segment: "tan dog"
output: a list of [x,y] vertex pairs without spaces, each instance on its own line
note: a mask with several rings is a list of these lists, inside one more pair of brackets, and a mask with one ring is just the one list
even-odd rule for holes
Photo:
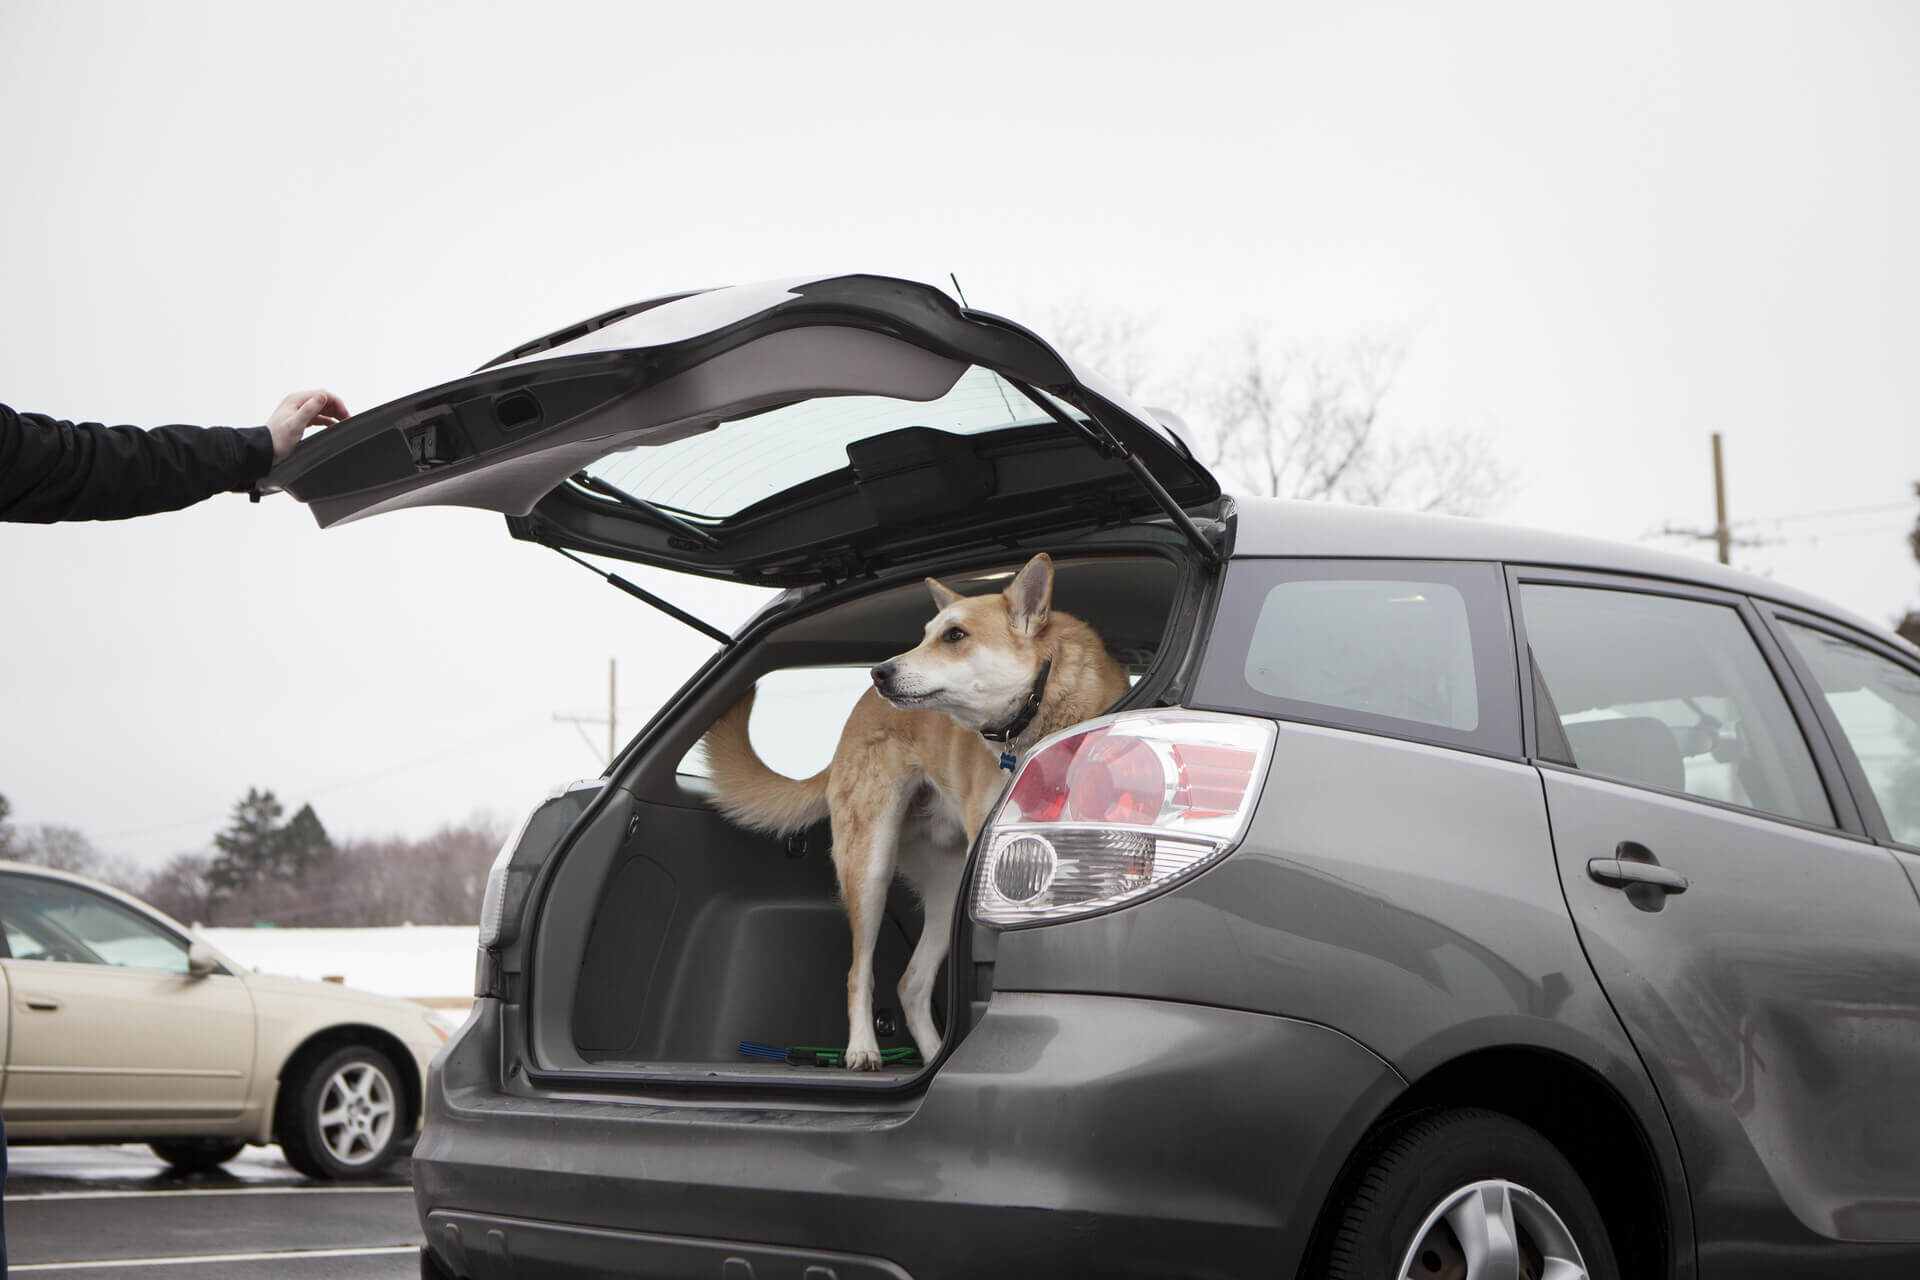
[[747,735],[752,693],[716,722],[703,740],[720,810],[740,825],[777,834],[793,832],[831,816],[834,862],[854,942],[848,981],[848,1068],[871,1070],[881,1065],[872,1012],[872,961],[888,890],[897,868],[913,885],[924,903],[924,928],[898,988],[910,1032],[924,1060],[931,1061],[940,1040],[931,1009],[932,984],[949,946],[949,924],[967,853],[1008,776],[1000,767],[1001,750],[1017,753],[1036,740],[1101,713],[1129,688],[1125,673],[1087,624],[1050,609],[1054,566],[1045,554],[1035,556],[1000,594],[965,597],[928,578],[938,610],[917,647],[871,669],[875,688],[861,696],[845,724],[830,767],[801,781],[771,771],[756,755]]

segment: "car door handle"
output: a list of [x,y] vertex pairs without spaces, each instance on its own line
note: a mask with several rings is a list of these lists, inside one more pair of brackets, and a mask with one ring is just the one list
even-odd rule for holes
[[57,1011],[62,1007],[60,1001],[51,997],[32,995],[28,995],[22,998],[26,1009],[33,1011]]
[[1596,858],[1589,861],[1587,868],[1590,878],[1601,884],[1624,889],[1636,886],[1646,886],[1675,894],[1685,892],[1689,885],[1687,878],[1675,872],[1650,862],[1615,858],[1605,859]]

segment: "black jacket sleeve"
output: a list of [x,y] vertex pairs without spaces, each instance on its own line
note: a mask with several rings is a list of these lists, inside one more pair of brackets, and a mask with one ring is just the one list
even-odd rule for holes
[[272,440],[266,428],[166,426],[147,431],[135,427],[66,422],[35,413],[20,414],[0,404],[0,521],[47,523],[58,521],[120,519],[183,508],[221,492],[247,489],[272,467]]

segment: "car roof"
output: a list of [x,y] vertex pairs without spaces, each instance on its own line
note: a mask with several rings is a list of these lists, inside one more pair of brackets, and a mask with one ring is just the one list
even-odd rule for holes
[[1489,561],[1636,575],[1699,584],[1725,591],[1755,596],[1830,616],[1886,640],[1896,640],[1886,626],[1853,613],[1824,598],[1780,582],[1701,559],[1632,544],[1470,518],[1398,511],[1314,501],[1236,497],[1235,557],[1399,558]]

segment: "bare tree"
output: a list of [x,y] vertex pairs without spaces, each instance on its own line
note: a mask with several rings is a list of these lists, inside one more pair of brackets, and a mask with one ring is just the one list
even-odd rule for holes
[[1148,325],[1137,315],[1121,311],[1100,311],[1081,304],[1055,313],[1050,323],[1050,339],[1057,348],[1082,361],[1122,390],[1130,398],[1140,398],[1155,375],[1155,364],[1148,351]]
[[7,856],[18,861],[86,876],[131,890],[139,878],[130,863],[101,853],[83,832],[73,828],[45,824],[13,830]]
[[1357,341],[1334,356],[1295,346],[1274,351],[1258,333],[1245,334],[1235,359],[1225,368],[1170,377],[1154,367],[1144,322],[1125,314],[1093,315],[1084,307],[1065,312],[1053,325],[1057,341],[1084,363],[1108,376],[1128,395],[1170,410],[1202,461],[1235,488],[1257,494],[1469,515],[1485,514],[1513,480],[1484,434],[1458,429],[1401,432],[1383,426],[1382,408],[1407,358],[1404,339]]
[[139,896],[161,911],[181,921],[189,923],[212,923],[217,893],[210,877],[212,858],[205,853],[182,853],[174,856],[158,871],[151,874],[140,889]]
[[312,861],[296,879],[263,876],[212,905],[224,923],[266,922],[300,927],[369,927],[406,924],[471,924],[477,922],[486,874],[504,835],[498,824],[485,816],[445,827],[422,839],[359,839],[343,841]]

